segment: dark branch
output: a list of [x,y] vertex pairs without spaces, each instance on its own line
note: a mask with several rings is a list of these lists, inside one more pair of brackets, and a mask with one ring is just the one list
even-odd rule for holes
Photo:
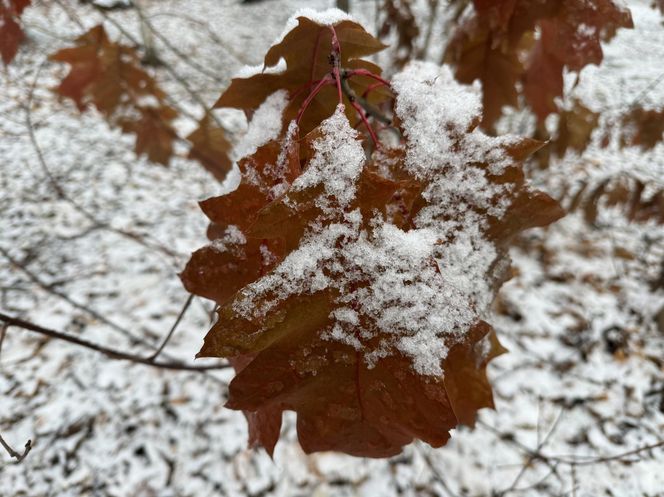
[[176,329],[180,322],[190,305],[193,299],[194,295],[190,294],[185,303],[168,334],[162,343],[159,347],[149,358],[154,361],[164,349],[172,337]]
[[368,117],[372,117],[381,122],[387,125],[391,125],[393,120],[386,116],[375,106],[361,96],[357,95],[347,82],[348,78],[353,76],[349,72],[345,71],[342,74],[342,88],[346,96],[351,102],[355,101],[363,108],[367,116]]
[[1,357],[3,343],[5,338],[8,327],[8,326],[5,322],[0,328],[0,355]]
[[641,453],[664,447],[664,440],[657,441],[658,442],[640,447],[626,452],[609,456],[591,457],[586,458],[574,456],[567,457],[555,456],[548,456],[549,459],[566,465],[577,466],[591,465],[615,461],[621,461],[625,462],[626,458],[637,455]]
[[105,347],[69,334],[43,327],[38,325],[0,312],[0,320],[9,325],[46,336],[52,338],[64,341],[98,352],[113,360],[122,360],[154,367],[160,369],[203,372],[211,370],[216,370],[228,368],[229,364],[204,366],[196,366],[174,361],[169,362],[161,361],[156,361],[149,357],[144,357]]
[[129,330],[112,321],[91,308],[73,299],[63,292],[53,287],[53,284],[48,284],[40,279],[36,274],[15,258],[10,255],[4,248],[0,246],[0,255],[2,255],[14,266],[26,275],[30,281],[45,291],[63,300],[73,307],[84,312],[128,338],[134,343],[141,344],[154,349],[154,344],[153,344],[141,337],[134,334]]
[[5,441],[0,434],[0,444],[7,452],[12,458],[16,459],[15,463],[19,463],[23,461],[26,457],[32,448],[32,441],[28,440],[25,445],[23,453],[20,453],[16,451]]
[[111,4],[105,5],[98,4],[93,0],[79,0],[81,4],[86,4],[90,5],[96,9],[102,11],[110,12],[115,11],[119,11],[132,9],[135,7],[133,2],[126,2],[119,0]]

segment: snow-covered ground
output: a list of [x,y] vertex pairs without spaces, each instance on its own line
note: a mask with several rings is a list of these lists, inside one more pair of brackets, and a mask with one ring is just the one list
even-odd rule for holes
[[[390,460],[359,459],[331,453],[304,455],[296,442],[293,417],[289,415],[273,461],[263,451],[246,450],[246,425],[242,413],[223,409],[230,371],[202,373],[172,372],[107,359],[94,352],[10,327],[0,356],[0,435],[17,449],[31,438],[35,447],[20,465],[0,451],[0,497],[157,496],[438,496],[545,495],[647,497],[664,495],[664,447],[638,450],[664,440],[664,229],[656,224],[632,225],[607,208],[594,228],[572,214],[549,229],[528,231],[513,250],[514,278],[502,288],[493,322],[509,352],[495,360],[488,369],[496,394],[496,411],[482,411],[476,429],[456,429],[448,446],[435,450],[417,443]],[[69,102],[60,102],[51,90],[66,68],[47,62],[47,55],[70,42],[79,33],[104,19],[93,9],[68,0],[36,3],[24,16],[29,40],[0,79],[0,310],[113,347],[148,355],[168,330],[187,297],[177,277],[191,251],[205,243],[206,221],[196,202],[219,192],[221,186],[181,153],[168,169],[135,157],[132,138],[110,128],[95,111],[80,115]],[[244,5],[236,0],[142,0],[151,22],[180,53],[155,40],[159,53],[205,103],[212,104],[234,72],[245,64],[256,64],[297,7],[327,8],[333,1],[268,0]],[[630,1],[637,29],[623,32],[606,48],[604,65],[586,69],[574,91],[593,110],[627,108],[637,98],[647,107],[664,105],[664,83],[652,85],[664,72],[664,27],[647,0]],[[583,157],[569,156],[534,176],[538,186],[557,193],[561,186],[627,172],[663,187],[664,144],[647,153],[637,149],[599,148],[600,131]],[[210,324],[211,303],[196,298],[166,350],[169,357],[191,362]],[[165,70],[158,70],[160,82],[179,105],[197,117],[203,112],[200,103]],[[140,39],[139,23],[133,10],[108,13],[124,29]],[[244,129],[243,116],[230,110],[220,115],[239,137]],[[373,2],[357,0],[355,13],[373,27]],[[67,199],[72,199],[99,222],[117,231],[97,226]],[[142,243],[118,233],[119,229],[143,235]],[[186,132],[194,122],[183,118],[179,125]],[[106,21],[113,38],[118,27]]]

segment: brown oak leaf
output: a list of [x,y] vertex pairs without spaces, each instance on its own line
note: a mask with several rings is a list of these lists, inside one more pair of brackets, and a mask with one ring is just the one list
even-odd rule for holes
[[[248,77],[235,77],[216,103],[214,107],[231,107],[250,111],[256,109],[268,96],[281,89],[287,90],[290,95],[289,104],[284,113],[284,123],[289,123],[296,115],[312,89],[329,74],[332,68],[330,57],[333,40],[333,32],[330,26],[319,24],[305,17],[298,17],[297,26],[287,33],[281,41],[271,47],[265,56],[263,70]],[[350,20],[342,20],[333,26],[340,48],[339,66],[347,70],[364,69],[380,75],[380,69],[374,64],[361,58],[375,53],[385,48],[382,43],[364,30],[362,26]],[[339,103],[338,91],[334,85],[326,85],[311,101],[299,124],[301,133],[307,134],[332,114]],[[358,77],[348,82],[356,95],[362,95],[375,81],[366,77]],[[369,100],[373,102],[383,101],[391,95],[380,89],[371,93]],[[348,104],[348,116],[353,117],[353,108]],[[285,61],[285,68],[279,68],[278,62]],[[349,103],[347,97],[343,96],[343,102]]]
[[231,144],[226,138],[224,129],[215,124],[207,113],[202,120],[198,123],[198,127],[186,138],[192,144],[189,153],[189,158],[197,160],[216,178],[220,181],[223,181],[232,165],[229,155]]
[[621,120],[622,127],[620,140],[621,146],[639,146],[643,149],[651,149],[664,139],[664,109],[645,109],[641,107],[635,107],[623,116]]
[[30,5],[31,0],[5,0],[0,3],[0,55],[5,65],[7,65],[15,58],[19,46],[25,37],[23,30],[17,21],[20,17],[26,7]]
[[599,123],[599,113],[594,112],[583,104],[580,100],[574,99],[571,108],[561,111],[559,119],[557,133],[555,138],[551,144],[558,158],[564,156],[568,149],[572,149],[581,154],[588,146],[591,140],[592,135]]
[[484,111],[483,126],[490,130],[505,106],[518,106],[518,82],[523,84],[523,96],[540,121],[558,110],[556,98],[563,96],[563,70],[579,72],[588,64],[599,64],[603,57],[601,43],[610,39],[619,28],[632,28],[633,24],[630,12],[613,0],[590,2],[583,0],[474,0],[475,13],[460,25],[447,47],[445,59],[457,67],[457,80],[468,84],[477,79],[482,83]]
[[555,16],[539,20],[540,36],[530,57],[524,78],[524,95],[538,118],[543,121],[550,113],[557,112],[558,108],[555,99],[563,96],[562,78],[564,68],[578,73],[587,65],[601,63],[603,56],[601,42],[610,39],[619,28],[633,28],[633,22],[629,11],[612,0],[601,0],[593,2],[587,2],[583,0],[564,0]]
[[483,126],[489,130],[501,114],[504,106],[518,106],[518,96],[516,85],[520,78],[523,70],[517,50],[502,44],[496,45],[494,37],[490,28],[477,19],[466,24],[463,29],[459,31],[448,47],[448,61],[452,61],[457,65],[456,77],[461,83],[470,84],[477,79],[482,83],[483,97]]
[[[135,48],[111,41],[102,25],[97,25],[76,39],[76,46],[62,49],[50,56],[50,60],[70,64],[70,69],[55,91],[61,96],[73,100],[80,112],[92,105],[104,115],[111,125],[118,126],[125,132],[136,135],[135,150],[138,155],[144,154],[153,162],[168,165],[173,155],[173,143],[180,139],[173,124],[180,114],[167,102],[167,96],[156,81],[143,67],[140,55]],[[196,160],[218,180],[222,181],[230,169],[231,163],[228,153],[230,145],[225,137],[223,129],[213,123],[207,112],[199,122],[197,127],[186,139],[190,144],[189,158]]]
[[136,134],[136,144],[135,148],[137,155],[146,154],[151,161],[168,165],[173,151],[173,141],[178,137],[171,124],[177,116],[177,112],[165,103],[165,94],[159,87],[156,82],[140,65],[140,57],[134,48],[111,41],[102,25],[97,25],[76,40],[76,46],[63,49],[51,55],[50,60],[69,64],[71,68],[56,90],[62,96],[72,99],[82,112],[89,105],[94,105],[112,124],[120,127],[124,132]]

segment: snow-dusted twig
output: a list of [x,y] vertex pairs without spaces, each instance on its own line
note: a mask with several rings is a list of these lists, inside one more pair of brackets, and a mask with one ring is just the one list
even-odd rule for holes
[[0,435],[0,444],[7,452],[11,457],[15,459],[15,463],[19,463],[23,461],[28,454],[32,448],[32,441],[28,440],[25,445],[23,453],[20,453],[15,450],[3,439],[2,435]]
[[164,349],[172,337],[176,329],[180,322],[190,305],[193,299],[194,295],[190,294],[182,308],[169,332],[159,347],[149,358],[153,361],[157,358]]
[[446,493],[451,497],[465,497],[462,495],[460,495],[453,492],[447,483],[445,478],[439,468],[435,464],[431,458],[428,452],[429,449],[423,447],[418,444],[415,446],[418,452],[419,452],[425,463],[431,472],[435,481],[439,483]]

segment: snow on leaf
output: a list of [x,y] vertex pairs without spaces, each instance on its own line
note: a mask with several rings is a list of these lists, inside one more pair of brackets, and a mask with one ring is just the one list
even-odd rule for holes
[[259,148],[251,155],[240,160],[239,166],[242,177],[238,188],[225,195],[211,198],[201,202],[201,208],[212,222],[208,234],[214,243],[195,252],[181,275],[184,284],[189,291],[223,303],[244,286],[261,276],[271,268],[277,259],[282,257],[283,245],[280,240],[265,240],[261,238],[246,238],[243,233],[253,224],[261,209],[270,203],[284,191],[299,171],[298,150],[297,143],[290,140],[281,146],[274,140]]
[[401,143],[392,148],[381,146],[368,157],[358,132],[350,124],[343,105],[298,141],[297,127],[292,123],[283,134],[240,161],[241,181],[236,191],[201,204],[213,224],[209,232],[214,242],[195,253],[182,276],[189,290],[219,302],[218,320],[207,335],[199,356],[243,358],[229,389],[228,407],[245,411],[250,425],[251,441],[272,450],[281,410],[298,412],[298,436],[305,451],[336,450],[359,456],[383,457],[395,454],[415,438],[439,447],[449,439],[449,431],[459,423],[472,424],[479,408],[492,406],[491,389],[484,370],[488,361],[503,351],[486,320],[495,294],[510,272],[506,250],[511,238],[527,227],[548,225],[563,214],[555,200],[526,186],[520,162],[540,144],[515,137],[492,138],[476,129],[480,119],[480,97],[455,82],[449,69],[414,62],[392,81]]

